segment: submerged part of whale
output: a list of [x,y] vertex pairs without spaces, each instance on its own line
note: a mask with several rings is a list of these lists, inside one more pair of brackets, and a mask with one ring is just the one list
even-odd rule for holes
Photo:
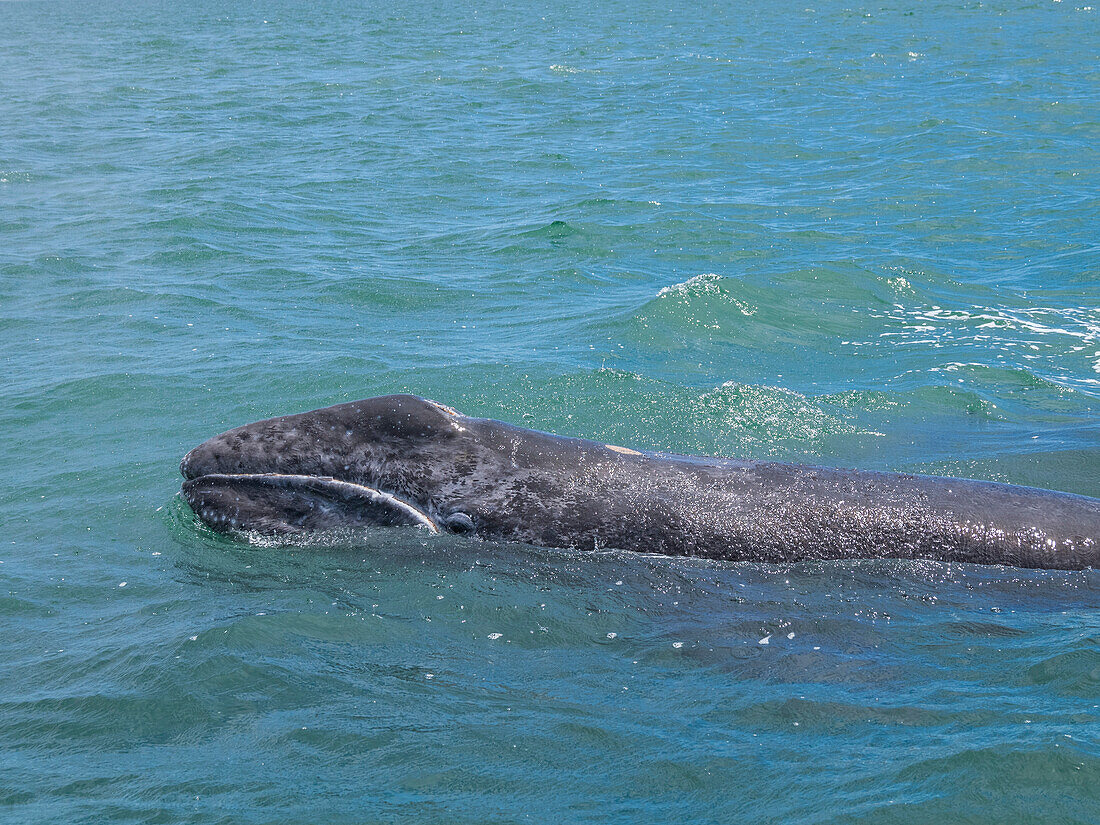
[[188,453],[181,463],[183,496],[201,520],[218,531],[296,536],[377,526],[415,525],[432,532],[453,532],[559,548],[604,548],[729,560],[781,562],[815,559],[900,558],[1066,569],[1100,567],[1100,499],[990,482],[647,452],[524,429],[493,420],[470,418],[440,404],[407,394],[364,400],[245,425],[211,438]]

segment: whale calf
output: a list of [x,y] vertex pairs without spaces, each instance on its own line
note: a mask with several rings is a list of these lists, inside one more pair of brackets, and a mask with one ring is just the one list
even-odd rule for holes
[[530,430],[493,420],[467,417],[439,403],[409,395],[390,395],[259,421],[215,436],[190,451],[181,462],[183,496],[199,519],[216,531],[291,536],[399,525],[558,548],[605,548],[736,561],[789,562],[808,560],[899,558],[1060,569],[1100,568],[1100,499],[992,482],[649,452]]

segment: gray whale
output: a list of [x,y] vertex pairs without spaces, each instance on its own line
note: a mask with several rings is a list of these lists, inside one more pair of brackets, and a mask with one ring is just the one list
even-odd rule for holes
[[256,422],[219,434],[190,451],[181,462],[183,497],[201,520],[217,531],[296,536],[377,526],[415,525],[431,532],[452,532],[558,548],[606,548],[737,561],[789,562],[814,559],[899,558],[1060,569],[1100,568],[1100,499],[1011,485],[969,480],[647,452],[525,429],[494,420],[466,417],[443,405],[410,395],[391,395]]

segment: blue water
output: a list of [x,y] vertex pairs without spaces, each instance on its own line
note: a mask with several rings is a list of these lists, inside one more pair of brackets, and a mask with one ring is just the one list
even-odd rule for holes
[[638,447],[969,476],[1100,496],[1100,14],[1086,0],[768,3],[426,4],[196,2],[0,2],[0,819],[11,822],[270,823],[756,822],[763,823],[1100,823],[1100,574],[885,562],[765,566],[517,547],[383,530],[366,547],[249,547],[206,532],[177,497],[179,457],[201,440],[234,424],[388,392],[411,391],[481,416]]

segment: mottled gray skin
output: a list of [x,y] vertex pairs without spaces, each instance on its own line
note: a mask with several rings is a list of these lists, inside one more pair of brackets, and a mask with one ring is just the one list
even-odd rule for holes
[[249,424],[211,438],[182,459],[183,495],[200,518],[215,529],[291,536],[375,525],[417,524],[431,531],[468,532],[486,538],[554,547],[605,548],[730,560],[786,562],[810,559],[901,558],[1068,569],[1100,566],[1100,499],[989,482],[643,452],[529,430],[492,420],[465,417],[437,403],[406,395],[375,398]]

